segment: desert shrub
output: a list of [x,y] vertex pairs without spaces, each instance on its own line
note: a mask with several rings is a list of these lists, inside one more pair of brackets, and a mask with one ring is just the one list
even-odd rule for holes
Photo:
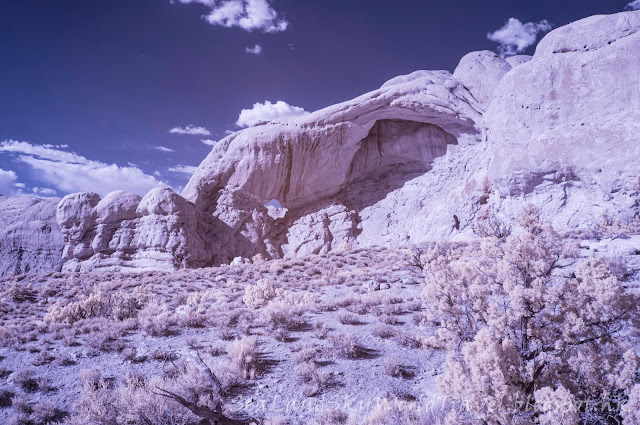
[[357,302],[347,307],[347,310],[350,312],[362,315],[369,313],[369,306],[365,304]]
[[48,363],[55,359],[52,357],[45,351],[38,353],[32,361],[33,366],[40,366]]
[[21,413],[28,415],[32,412],[31,406],[30,406],[28,397],[24,394],[16,394],[11,400],[11,405],[16,412]]
[[179,385],[176,379],[142,378],[132,374],[127,374],[124,379],[111,386],[108,380],[103,378],[101,372],[96,369],[83,371],[81,375],[82,383],[82,394],[75,406],[75,411],[66,423],[70,425],[116,425],[120,424],[137,425],[197,425],[200,420],[174,401],[158,394],[157,387],[184,390],[188,393],[201,392],[202,399],[206,401],[207,389],[205,380],[198,375],[196,371],[189,375],[180,375],[192,378],[192,382],[184,385]]
[[627,425],[633,425],[640,424],[640,385],[636,384],[631,390],[628,395],[628,399],[627,403],[623,407],[622,417],[624,418],[623,424]]
[[176,322],[180,327],[202,328],[206,327],[209,320],[207,313],[207,307],[200,305],[194,306],[188,305],[178,311],[177,310],[175,316]]
[[311,361],[300,363],[297,368],[297,372],[303,383],[302,391],[305,396],[310,397],[319,394],[326,386],[328,382],[328,377],[324,372],[320,371],[317,365]]
[[172,328],[176,325],[177,321],[174,314],[170,311],[168,306],[159,302],[158,300],[152,301],[139,312],[138,317],[141,327],[151,335],[154,336],[168,336],[173,332]]
[[70,353],[63,351],[58,353],[55,359],[55,363],[59,366],[67,366],[74,365],[76,362],[75,358]]
[[28,413],[21,412],[17,412],[8,419],[7,425],[30,425],[33,423],[32,422]]
[[22,369],[13,373],[12,376],[13,382],[25,391],[31,392],[36,391],[39,387],[39,383],[38,378],[34,369]]
[[321,346],[311,343],[306,343],[298,347],[294,354],[294,359],[299,363],[309,362],[315,360],[323,351]]
[[492,237],[500,239],[508,237],[512,231],[512,227],[505,221],[498,218],[495,212],[492,208],[484,208],[479,213],[477,218],[472,227],[475,234],[481,237]]
[[384,324],[391,325],[397,325],[401,323],[399,319],[394,315],[387,314],[383,314],[379,317],[380,321]]
[[303,308],[295,306],[280,300],[274,300],[262,310],[262,320],[272,329],[280,329],[293,330],[300,327],[305,323],[304,312]]
[[247,286],[242,300],[244,304],[251,308],[257,308],[265,306],[268,302],[276,297],[280,290],[270,281],[265,279],[261,279],[256,282],[256,284]]
[[343,324],[356,325],[362,324],[362,323],[359,317],[351,313],[342,311],[338,314],[338,318],[339,322]]
[[61,415],[56,408],[54,404],[48,401],[41,401],[34,404],[33,409],[32,415],[36,423],[41,424],[50,423]]
[[[592,258],[579,262],[572,277],[560,272],[560,264],[573,260],[563,257],[563,241],[550,225],[540,220],[538,210],[528,206],[519,219],[520,231],[505,238],[487,238],[480,247],[465,250],[449,244],[436,245],[425,255],[425,285],[423,296],[432,320],[440,324],[437,333],[429,338],[429,345],[449,349],[439,386],[444,394],[465,404],[475,417],[490,424],[516,423],[521,424],[561,423],[574,424],[580,419],[584,424],[608,420],[609,413],[599,414],[575,407],[577,401],[607,399],[619,395],[626,396],[637,381],[638,360],[631,335],[639,328],[639,297],[627,292],[604,258]],[[548,408],[553,403],[564,408]]]
[[352,334],[348,334],[335,332],[330,334],[329,335],[329,341],[331,342],[334,352],[338,355],[345,358],[351,358],[349,359],[357,358],[360,350],[360,348],[356,339]]
[[[220,383],[198,355],[199,365],[181,360],[171,363],[173,369],[168,371],[164,379],[156,376],[144,377],[129,372],[114,384],[103,378],[98,370],[87,371],[82,373],[83,388],[82,397],[75,407],[76,412],[69,423],[73,425],[87,424],[106,425],[117,425],[121,424],[134,425],[193,425],[205,423],[235,423],[222,415]],[[211,414],[221,420],[204,420],[205,416],[211,418]]]
[[396,332],[396,331],[392,326],[384,324],[375,327],[372,331],[373,335],[383,339],[391,338],[391,337],[395,336]]
[[216,323],[215,317],[211,317],[210,311],[216,311],[222,305],[228,301],[221,291],[217,289],[208,289],[208,290],[192,292],[183,300],[184,307],[177,312],[176,317],[180,325],[196,328],[200,328],[204,327],[209,323]]
[[258,345],[258,341],[256,337],[245,337],[241,339],[237,339],[229,344],[227,347],[227,353],[231,361],[231,364],[236,371],[245,379],[254,379],[257,372],[256,366],[259,358]]
[[394,338],[397,343],[403,346],[410,348],[419,348],[423,346],[423,339],[421,335],[408,331],[398,331],[394,333]]
[[594,225],[591,233],[595,238],[600,239],[614,237],[623,234],[636,234],[640,233],[640,217],[636,215],[622,214],[613,214],[609,212],[602,213],[601,220]]
[[36,300],[35,293],[30,285],[18,282],[11,282],[4,287],[2,292],[2,296],[17,302],[32,301]]
[[390,356],[385,358],[383,364],[383,368],[385,373],[390,376],[395,377],[399,376],[401,371],[397,358],[394,356]]
[[325,339],[329,331],[329,329],[324,323],[320,322],[315,322],[313,326],[314,330],[314,333],[317,339]]
[[79,301],[58,301],[50,307],[44,321],[51,323],[67,323],[71,324],[83,319],[98,317],[104,317],[115,320],[123,320],[127,318],[135,317],[138,310],[142,308],[149,299],[148,292],[144,288],[140,287],[131,291],[119,290],[112,290],[108,284],[103,283],[95,286],[92,291],[86,294],[81,294]]
[[225,300],[225,296],[220,290],[216,289],[207,289],[209,290],[199,291],[193,292],[188,295],[185,301],[185,304],[191,306],[198,306],[202,305],[209,306],[216,303],[220,302],[221,300]]
[[311,292],[295,292],[288,290],[283,290],[278,294],[277,299],[287,304],[303,308],[307,308],[317,303],[318,299],[317,295]]

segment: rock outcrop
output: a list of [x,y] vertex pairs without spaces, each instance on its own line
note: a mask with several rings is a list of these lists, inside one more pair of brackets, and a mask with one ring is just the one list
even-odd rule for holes
[[0,196],[0,276],[12,273],[17,274],[59,271],[63,263],[61,255],[64,245],[62,234],[56,220],[56,206],[59,199],[46,200],[28,196],[14,197],[8,197]]
[[552,31],[540,42],[534,56],[516,56],[504,60],[491,52],[473,52],[463,57],[453,74],[446,71],[419,71],[389,80],[379,89],[352,100],[306,115],[279,119],[237,132],[220,141],[197,169],[181,196],[167,189],[155,189],[143,197],[117,191],[101,199],[95,194],[70,194],[59,203],[57,214],[65,244],[63,258],[65,271],[115,267],[150,268],[198,267],[244,260],[258,254],[269,258],[321,253],[345,246],[415,243],[438,239],[466,239],[475,237],[473,228],[477,218],[491,210],[508,219],[515,217],[526,203],[535,203],[562,232],[587,229],[604,214],[638,220],[640,172],[640,10],[607,16],[595,16]]
[[[368,224],[385,221],[393,209],[378,208],[380,203],[414,179],[429,172],[452,148],[477,144],[481,141],[482,107],[471,93],[447,71],[420,72],[388,81],[382,88],[352,100],[303,116],[277,120],[236,133],[219,142],[192,177],[183,194],[206,214],[214,216],[228,226],[230,244],[225,244],[221,256],[229,261],[235,257],[299,255],[329,251],[344,242],[356,244],[359,238],[372,232],[401,235],[416,211],[408,210],[384,227],[368,228]],[[288,211],[282,219],[270,219],[263,205],[275,199]]]
[[486,109],[493,97],[494,92],[504,75],[512,69],[513,66],[493,52],[487,51],[471,52],[464,56],[454,71],[453,76],[456,80],[462,83],[473,95],[478,102]]
[[155,188],[142,198],[132,193],[121,191],[112,192],[101,199],[96,193],[77,193],[66,196],[58,205],[57,216],[65,243],[63,255],[63,271],[85,271],[97,269],[176,269],[182,267],[199,267],[210,265],[211,249],[205,249],[205,245],[198,232],[198,218],[193,205],[168,188]]
[[542,207],[546,215],[560,228],[571,229],[583,226],[605,214],[634,216],[638,213],[640,164],[640,11],[604,16],[594,16],[552,31],[539,44],[532,60],[519,66],[504,76],[484,117],[487,130],[487,148],[492,156],[488,171],[494,193],[493,203],[506,213],[517,211],[524,202],[532,202]]

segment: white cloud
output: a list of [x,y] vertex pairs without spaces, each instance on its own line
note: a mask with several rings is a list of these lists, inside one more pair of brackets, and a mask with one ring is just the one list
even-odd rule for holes
[[32,187],[32,192],[37,195],[40,195],[48,197],[56,196],[57,192],[56,190],[49,188]]
[[169,171],[174,172],[192,175],[195,171],[197,168],[196,166],[180,165],[177,166],[169,168]]
[[259,55],[262,53],[262,46],[258,44],[254,45],[256,46],[251,47],[247,47],[245,48],[245,52],[250,54]]
[[174,150],[173,149],[162,146],[155,146],[154,148],[157,150],[164,152],[174,152]]
[[640,0],[635,0],[627,4],[626,8],[629,10],[640,10]]
[[0,195],[8,196],[14,193],[13,187],[17,184],[17,176],[15,172],[10,170],[6,170],[0,169]]
[[189,125],[183,128],[175,127],[168,131],[173,134],[180,134],[197,135],[208,136],[211,134],[209,130],[203,127],[198,127],[193,125]]
[[258,30],[266,32],[276,32],[285,31],[289,24],[284,18],[280,17],[278,13],[273,9],[267,0],[178,0],[182,4],[198,3],[204,5],[209,9],[207,14],[203,16],[208,23],[229,28],[234,27],[238,27],[248,31]]
[[210,146],[214,146],[219,142],[211,139],[202,139],[201,142],[206,145]]
[[283,101],[278,101],[274,104],[266,100],[264,104],[258,103],[254,104],[252,109],[243,109],[240,114],[236,124],[241,127],[246,127],[254,125],[258,123],[270,121],[279,117],[298,115],[309,113],[302,108],[290,105]]
[[524,23],[515,18],[510,18],[504,26],[494,32],[487,34],[488,39],[501,44],[498,48],[501,57],[512,56],[523,51],[536,42],[538,34],[542,32],[546,32],[551,30],[552,26],[547,20],[543,20],[537,23],[532,22]]
[[16,154],[15,161],[23,163],[33,168],[36,173],[36,179],[54,187],[59,191],[64,193],[81,192],[96,192],[103,195],[115,190],[122,189],[143,195],[151,189],[165,184],[146,174],[135,166],[122,167],[115,164],[108,164],[90,159],[74,153],[61,150],[57,146],[35,145],[25,142],[10,140],[0,143],[0,153]]
[[81,163],[88,160],[84,157],[71,152],[67,152],[59,149],[67,147],[64,145],[33,145],[27,142],[9,140],[1,143],[0,146],[0,152],[4,152],[15,153],[44,158],[54,161],[62,162]]

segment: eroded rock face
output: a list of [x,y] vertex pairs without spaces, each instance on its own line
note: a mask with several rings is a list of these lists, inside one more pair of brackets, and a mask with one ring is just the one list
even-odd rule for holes
[[96,269],[126,268],[145,269],[173,269],[181,267],[199,267],[210,265],[211,251],[206,248],[198,232],[198,218],[193,205],[168,188],[155,188],[143,197],[123,191],[112,192],[102,199],[96,194],[82,193],[69,195],[59,202],[57,215],[65,240],[65,246],[63,256],[65,271],[88,271]]
[[10,273],[18,274],[47,272],[60,270],[62,266],[62,252],[64,244],[62,234],[56,220],[56,206],[59,199],[46,200],[28,196],[12,197],[0,196],[0,276]]
[[[343,242],[355,242],[366,226],[359,214],[368,208],[373,221],[379,215],[387,216],[389,212],[374,208],[377,204],[415,178],[428,172],[438,158],[444,157],[452,146],[477,144],[481,139],[481,106],[466,88],[445,71],[422,71],[388,81],[382,88],[350,101],[304,116],[279,120],[236,133],[218,143],[193,176],[183,193],[186,198],[228,226],[228,239],[239,243],[223,244],[228,253],[220,253],[230,261],[237,256],[250,257],[258,253],[269,256],[300,255],[328,251]],[[284,218],[272,220],[263,206],[273,198],[289,210]],[[416,211],[407,211],[397,221],[410,220]],[[404,235],[400,225],[392,230]]]
[[532,202],[542,207],[546,214],[560,228],[575,228],[599,218],[603,213],[636,215],[637,209],[640,169],[640,12],[627,12],[614,15],[591,17],[552,31],[539,44],[532,60],[519,66],[503,77],[485,117],[487,132],[487,147],[494,154],[488,169],[499,207],[511,215],[524,202]]

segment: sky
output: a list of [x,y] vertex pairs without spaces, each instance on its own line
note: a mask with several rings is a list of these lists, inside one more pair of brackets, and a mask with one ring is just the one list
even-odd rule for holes
[[344,101],[380,87],[387,79],[421,69],[453,71],[460,58],[468,52],[487,49],[503,55],[533,54],[536,42],[549,30],[591,15],[614,13],[629,9],[640,9],[640,0],[497,0],[493,1],[371,0],[0,0],[0,194],[53,197],[81,191],[93,191],[103,195],[119,188],[143,195],[152,187],[165,185],[181,191],[196,166],[204,159],[218,140],[244,127],[281,116],[301,114]]

